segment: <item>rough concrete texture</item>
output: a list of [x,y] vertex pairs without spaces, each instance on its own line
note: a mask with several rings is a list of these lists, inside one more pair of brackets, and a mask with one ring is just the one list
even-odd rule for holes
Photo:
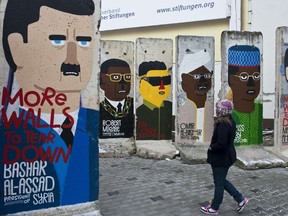
[[236,148],[237,152],[237,160],[235,165],[241,167],[239,168],[248,169],[258,169],[265,168],[282,167],[286,167],[288,164],[283,160],[271,152],[264,149],[264,147],[260,146],[242,146]]
[[273,152],[275,152],[274,148],[273,151],[269,149],[271,151],[278,156],[285,161],[288,162],[288,149],[284,150],[280,150],[282,151],[280,152],[277,151],[276,153]]
[[99,201],[95,201],[97,202],[92,202],[67,206],[51,208],[40,210],[30,211],[17,213],[15,214],[9,214],[9,216],[38,216],[42,215],[49,216],[56,216],[54,215],[61,216],[80,216],[78,215],[85,216],[101,216],[100,211],[99,205]]
[[184,163],[191,164],[197,164],[206,163],[207,155],[207,150],[209,146],[210,145],[193,145],[185,143],[180,143],[176,146],[180,153],[181,158]]
[[[184,163],[189,164],[201,164],[206,163],[208,145],[199,144],[193,145],[185,143],[179,143],[175,145],[168,142],[162,142],[152,141],[148,143],[146,141],[142,143],[138,141],[137,145],[135,150],[135,144],[122,142],[114,145],[110,143],[106,146],[105,143],[100,144],[100,157],[104,158],[119,157],[124,157],[134,155],[134,154],[142,158],[161,160],[172,159],[179,155]],[[273,147],[266,147],[262,146],[242,146],[236,147],[237,155],[237,160],[235,165],[243,169],[251,170],[256,169],[279,167],[288,167],[288,151],[283,151],[281,155],[278,153],[273,152]]]
[[[277,155],[268,149],[270,148],[265,148],[262,146],[242,146],[240,147],[236,147],[237,155],[237,160],[235,165],[243,169],[251,170],[252,169],[270,168],[277,167],[284,167],[288,166],[288,160],[284,160],[284,158],[276,156]],[[196,145],[178,144],[177,147],[180,153],[181,158],[184,163],[191,164],[197,164],[206,163],[208,145]]]
[[99,156],[102,157],[125,157],[133,155],[136,153],[136,149],[134,141],[132,138],[117,138],[113,139],[109,139],[109,141],[108,141],[105,139],[99,139]]
[[[133,141],[124,140],[121,142],[119,141],[114,145],[109,142],[109,145],[106,144],[104,139],[100,141],[100,157],[124,157],[134,155],[144,158],[160,160],[171,159],[175,158],[176,156],[180,156],[182,161],[187,164],[201,164],[206,163],[208,144],[169,143],[170,141],[164,142],[152,141],[146,142],[148,141],[137,141],[136,148]],[[264,134],[264,144],[259,146],[244,146],[236,147],[237,155],[237,160],[235,165],[243,169],[251,170],[256,169],[280,167],[288,167],[288,150],[283,150],[277,153],[273,147],[273,136],[268,136]]]
[[170,142],[170,140],[166,142],[163,139],[162,142],[156,141],[149,141],[149,143],[146,141],[142,143],[141,141],[137,141],[136,148],[136,155],[143,158],[154,159],[162,160],[167,159],[171,159],[177,154],[177,150],[175,146]]

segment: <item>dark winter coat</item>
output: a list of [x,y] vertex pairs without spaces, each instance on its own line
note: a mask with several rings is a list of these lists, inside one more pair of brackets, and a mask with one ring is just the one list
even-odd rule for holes
[[233,143],[236,133],[236,127],[235,123],[231,117],[230,115],[230,119],[232,124],[231,125],[227,122],[217,122],[214,129],[212,137],[210,146],[207,153],[207,162],[212,165],[210,166],[219,167],[228,167],[232,165],[236,160],[236,151]]

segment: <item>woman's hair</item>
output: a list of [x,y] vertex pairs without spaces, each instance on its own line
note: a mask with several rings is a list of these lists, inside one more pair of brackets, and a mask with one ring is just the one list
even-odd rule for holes
[[217,117],[217,119],[215,121],[215,125],[219,122],[225,122],[230,124],[231,125],[232,125],[232,121],[231,120],[230,115],[225,115]]

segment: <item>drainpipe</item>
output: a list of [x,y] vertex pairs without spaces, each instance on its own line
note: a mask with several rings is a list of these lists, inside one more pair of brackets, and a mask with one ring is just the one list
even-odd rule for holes
[[241,0],[230,0],[230,10],[231,12],[230,16],[229,29],[231,31],[241,31]]

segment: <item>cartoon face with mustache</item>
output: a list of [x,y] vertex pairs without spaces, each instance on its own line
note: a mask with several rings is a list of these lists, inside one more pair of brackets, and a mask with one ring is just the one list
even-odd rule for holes
[[105,98],[106,96],[109,100],[116,101],[121,101],[125,99],[128,95],[130,93],[132,76],[131,71],[129,65],[125,61],[118,59],[111,59],[101,64],[100,82],[100,87],[105,93]]
[[187,98],[193,101],[197,106],[199,99],[200,101],[204,97],[206,100],[207,92],[211,89],[211,85],[212,73],[206,67],[202,66],[188,73],[184,73],[181,75],[182,81],[182,89],[186,92]]
[[[15,74],[20,87],[27,91],[33,90],[41,92],[47,87],[51,87],[58,92],[81,91],[86,86],[90,79],[92,71],[93,61],[92,62],[94,41],[93,37],[94,33],[93,26],[83,26],[83,23],[93,23],[93,16],[83,16],[70,14],[63,12],[44,6],[40,7],[40,17],[38,21],[28,25],[28,42],[24,44],[22,35],[18,33],[13,33],[9,35],[8,40],[13,58],[17,66]],[[26,81],[29,76],[29,82]]]

